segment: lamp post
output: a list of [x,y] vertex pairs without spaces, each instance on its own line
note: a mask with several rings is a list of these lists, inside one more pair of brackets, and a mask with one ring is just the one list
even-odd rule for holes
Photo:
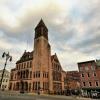
[[2,81],[4,76],[5,70],[7,63],[8,59],[11,63],[12,59],[12,56],[9,55],[9,52],[7,53],[4,52],[2,56],[2,58],[6,57],[6,61],[5,62],[4,67],[1,78],[0,83],[0,88],[1,90]]

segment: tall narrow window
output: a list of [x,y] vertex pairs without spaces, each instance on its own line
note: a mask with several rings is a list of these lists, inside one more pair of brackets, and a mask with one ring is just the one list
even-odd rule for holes
[[52,70],[54,68],[54,64],[52,62]]
[[88,73],[88,77],[90,77],[90,73]]
[[43,83],[43,91],[44,89],[44,81]]
[[38,82],[38,91],[40,88],[40,82]]
[[31,91],[31,83],[29,83],[29,91]]
[[20,69],[20,63],[19,65],[19,71]]
[[12,90],[12,83],[10,83],[9,90]]
[[48,77],[48,71],[47,73],[47,79]]
[[21,64],[22,66],[22,70],[23,68],[23,63]]
[[24,69],[26,67],[26,63],[24,63]]
[[92,86],[92,84],[93,83],[89,82],[89,86]]
[[30,69],[32,66],[32,61],[30,61]]
[[96,82],[96,86],[98,86],[98,82]]
[[86,85],[84,81],[83,84],[84,87]]
[[29,62],[27,62],[27,68],[29,68]]
[[82,72],[82,77],[84,77],[84,74]]
[[35,86],[34,85],[35,85],[33,81],[33,89],[33,91]]
[[30,71],[30,78],[32,78],[32,71]]
[[40,71],[38,71],[38,77],[40,77]]
[[96,76],[96,73],[94,73],[94,76]]
[[36,81],[35,90],[37,90],[37,83]]
[[37,85],[35,81],[34,83],[34,90],[38,89],[37,88]]
[[45,79],[46,77],[46,72],[44,73],[45,75]]
[[35,74],[37,79],[38,75],[37,71],[36,70],[36,72]]
[[35,72],[33,72],[33,76],[35,79]]
[[44,71],[43,74],[43,79],[45,75],[44,76]]

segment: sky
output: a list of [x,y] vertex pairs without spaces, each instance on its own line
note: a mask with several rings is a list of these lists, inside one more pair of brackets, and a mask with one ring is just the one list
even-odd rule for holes
[[63,69],[67,71],[74,70],[78,70],[77,63],[85,61],[90,60],[100,59],[100,0],[0,0],[0,69],[2,69],[4,65],[5,59],[6,58],[2,58],[2,53],[5,52],[9,52],[13,59],[12,62],[7,61],[9,62],[8,63],[6,68],[10,70],[10,69],[15,68],[15,64],[17,60],[19,60],[24,51],[31,51],[33,50],[34,38],[34,29],[40,20],[42,18],[44,22],[48,28],[49,32],[49,42],[51,46],[52,52],[53,55],[56,52]]

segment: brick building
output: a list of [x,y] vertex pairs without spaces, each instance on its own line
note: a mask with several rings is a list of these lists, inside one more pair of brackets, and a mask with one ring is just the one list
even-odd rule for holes
[[94,61],[96,60],[92,60],[90,61],[82,62],[78,63],[78,66],[80,74],[80,80],[82,92],[83,95],[87,95],[90,96],[93,91],[97,91],[100,92],[100,61],[98,60]]
[[67,83],[67,87],[71,90],[79,90],[80,88],[80,75],[78,71],[67,71],[66,75]]
[[79,94],[80,86],[80,79],[79,72],[77,71],[69,71],[65,72],[65,74],[63,75],[64,79],[64,94],[67,95],[72,95],[73,94],[78,95]]
[[62,69],[61,65],[58,58],[56,54],[52,55],[51,54],[51,47],[48,40],[48,30],[46,26],[43,21],[44,20],[40,20],[40,21],[36,27],[35,30],[34,47],[32,52],[27,52],[25,51],[20,59],[16,62],[16,66],[15,68],[11,70],[11,75],[9,87],[9,90],[13,91],[26,92],[38,92],[45,93],[52,92],[56,92],[56,93],[64,90],[65,89],[64,78],[66,75],[66,74]]

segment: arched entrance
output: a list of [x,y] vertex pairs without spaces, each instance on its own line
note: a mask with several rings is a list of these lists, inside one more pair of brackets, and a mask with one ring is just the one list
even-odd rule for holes
[[24,84],[24,89],[27,93],[28,91],[28,83],[26,81]]
[[22,80],[20,83],[20,93],[24,93],[24,82]]
[[19,90],[19,82],[17,82],[16,85],[16,90]]

